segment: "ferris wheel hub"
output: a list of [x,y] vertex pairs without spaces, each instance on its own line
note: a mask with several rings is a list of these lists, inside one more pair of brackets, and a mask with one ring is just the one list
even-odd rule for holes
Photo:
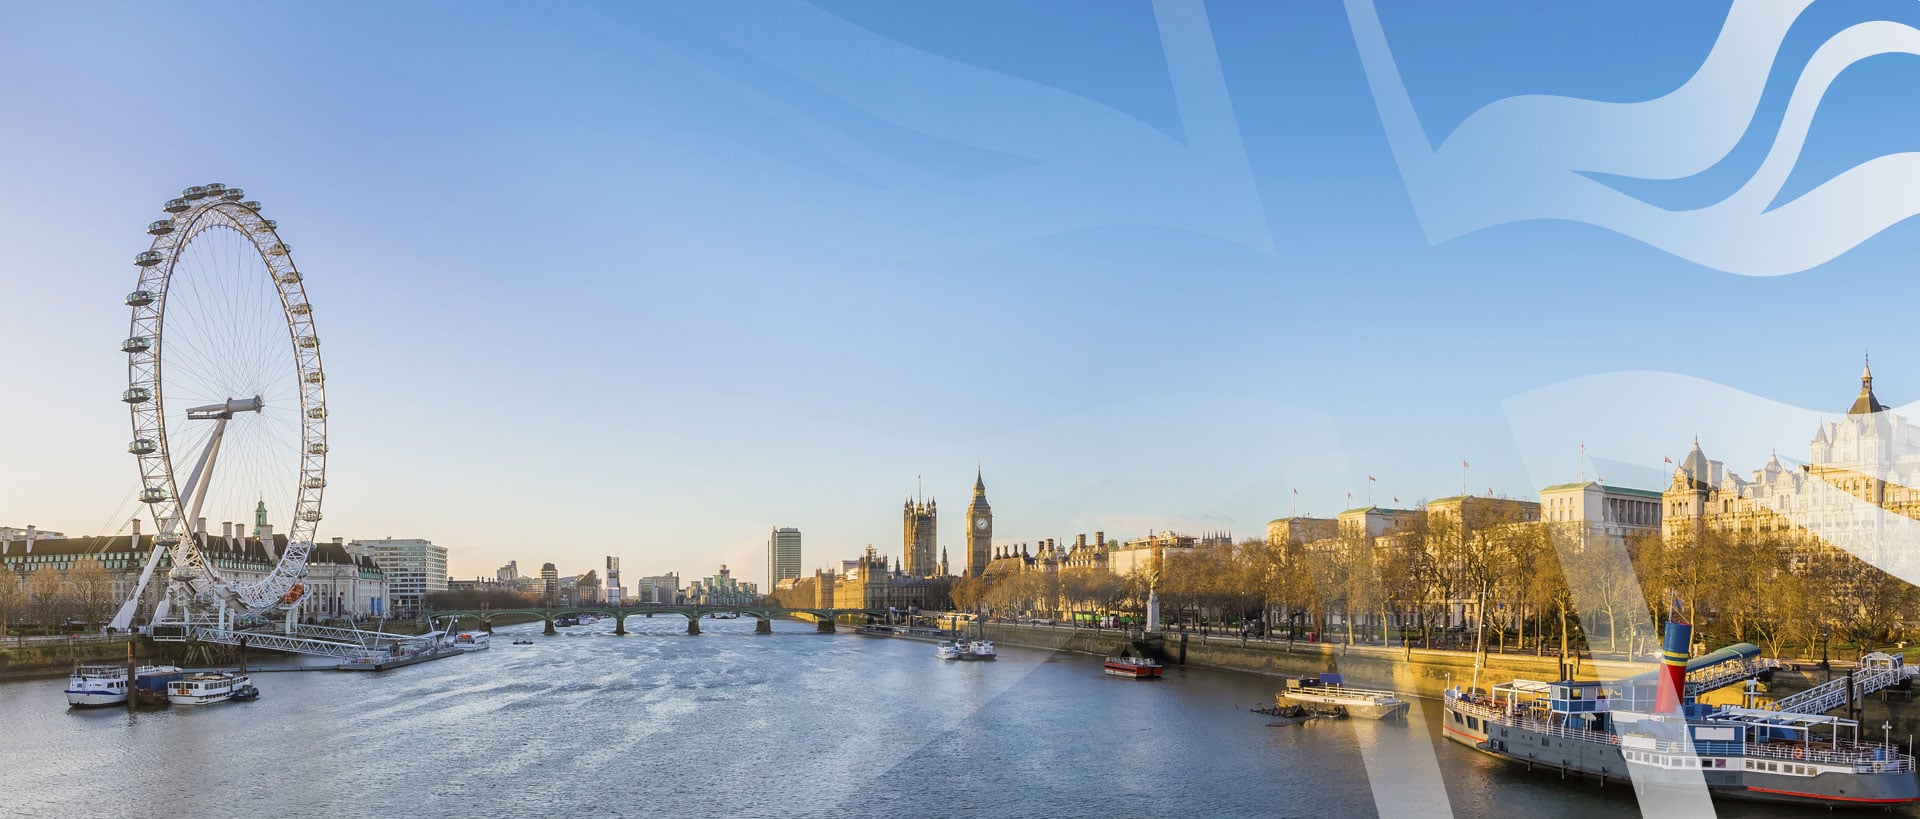
[[231,419],[236,412],[259,412],[264,406],[264,402],[260,395],[251,398],[239,399],[229,399],[223,403],[190,408],[185,412],[189,420],[218,420]]

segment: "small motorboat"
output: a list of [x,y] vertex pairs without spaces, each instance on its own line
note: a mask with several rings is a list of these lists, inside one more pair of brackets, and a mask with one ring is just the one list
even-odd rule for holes
[[1157,661],[1147,657],[1135,657],[1124,655],[1106,658],[1104,665],[1104,672],[1109,675],[1137,679],[1158,679],[1162,677],[1164,668]]
[[260,694],[259,690],[251,684],[247,684],[236,688],[229,698],[234,701],[251,701],[259,699]]
[[511,645],[533,645],[534,641],[522,638],[512,641]]

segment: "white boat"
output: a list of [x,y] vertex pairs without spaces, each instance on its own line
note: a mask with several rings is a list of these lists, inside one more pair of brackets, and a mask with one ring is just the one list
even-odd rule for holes
[[991,641],[983,640],[965,641],[957,644],[961,651],[960,660],[981,660],[990,661],[996,659],[996,649]]
[[249,678],[242,674],[214,671],[188,673],[168,686],[168,701],[178,705],[196,705],[223,702],[233,698],[236,693],[252,689]]
[[455,647],[468,652],[484,650],[490,647],[490,635],[483,631],[462,631],[454,638],[453,643]]
[[[102,665],[77,665],[71,675],[65,691],[70,707],[99,707],[125,704],[130,694],[125,665]],[[177,667],[146,664],[135,669],[134,689],[162,693],[166,684],[178,678],[182,672]]]
[[69,705],[75,707],[99,707],[125,704],[128,696],[128,681],[125,666],[101,665],[79,665],[74,668],[65,691]]
[[1403,717],[1409,709],[1409,703],[1394,692],[1345,687],[1338,675],[1326,674],[1320,680],[1293,678],[1287,679],[1288,689],[1276,695],[1276,704],[1282,708],[1297,705],[1318,713],[1340,714],[1369,719],[1388,719]]
[[936,656],[941,659],[946,660],[956,660],[961,658],[961,651],[957,645],[951,641],[942,641],[936,645]]

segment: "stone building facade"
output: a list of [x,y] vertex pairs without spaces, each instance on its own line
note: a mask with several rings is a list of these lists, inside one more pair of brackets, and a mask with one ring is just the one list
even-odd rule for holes
[[933,500],[919,500],[908,498],[903,508],[903,553],[905,560],[903,571],[912,576],[931,576],[936,573],[937,537],[937,502]]

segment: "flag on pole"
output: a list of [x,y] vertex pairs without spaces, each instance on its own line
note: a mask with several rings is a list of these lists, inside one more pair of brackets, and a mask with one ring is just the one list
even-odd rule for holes
[[1399,503],[1400,499],[1396,496],[1392,499],[1395,503]]
[[1369,475],[1367,479],[1371,482],[1375,481],[1376,480],[1375,476]]
[[1346,493],[1346,496],[1349,501],[1353,499],[1353,493],[1349,491],[1349,492]]
[[1663,459],[1666,464],[1672,464],[1674,463],[1670,456],[1663,456]]
[[1295,495],[1299,495],[1297,487],[1293,487],[1291,492]]
[[1470,468],[1469,462],[1463,459],[1462,463],[1463,469]]

